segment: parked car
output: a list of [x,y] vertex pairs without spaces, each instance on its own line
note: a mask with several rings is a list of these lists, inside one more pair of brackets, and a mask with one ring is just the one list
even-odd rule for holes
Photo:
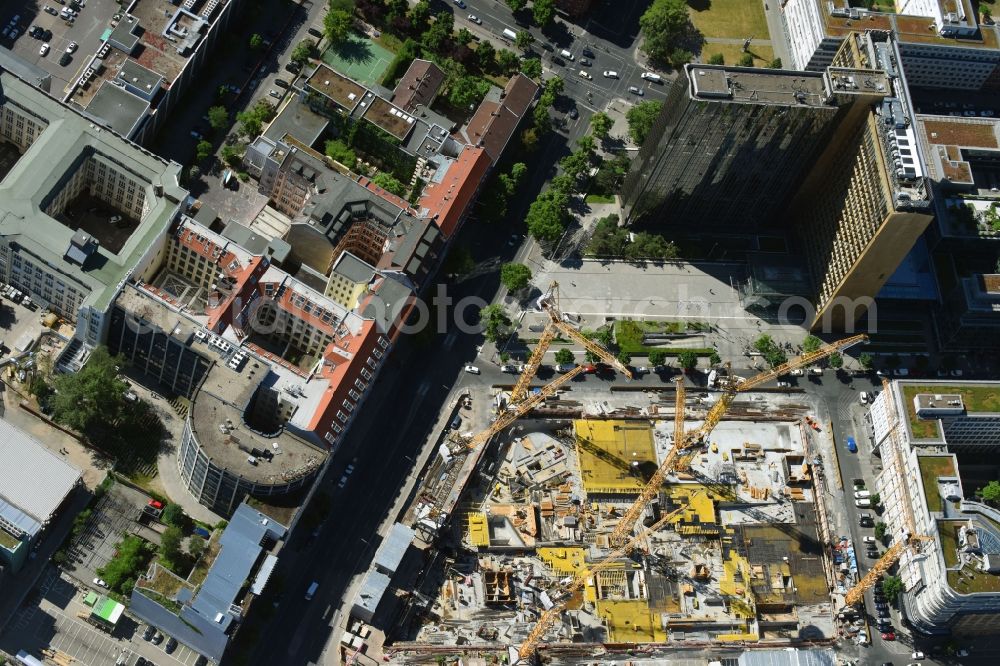
[[176,638],[170,637],[165,646],[164,651],[168,654],[172,653],[177,647],[177,643]]
[[634,86],[629,86],[629,92],[638,96],[644,96],[644,90],[641,88]]
[[161,643],[162,642],[164,637],[163,636],[160,632],[156,632],[152,639],[152,643],[157,645]]
[[848,435],[847,440],[847,447],[848,451],[852,453],[856,453],[858,449],[854,437]]
[[606,78],[619,78],[619,74],[615,71],[611,70],[605,70],[602,75]]
[[573,106],[569,111],[567,115],[572,119],[574,120],[578,118],[579,116],[577,109]]
[[65,52],[70,54],[74,53],[77,48],[78,48],[78,44],[74,41],[71,41],[66,47]]
[[274,89],[270,89],[268,95],[276,99],[280,99],[281,95],[278,91]]
[[657,83],[661,83],[662,79],[661,75],[649,72],[644,72],[640,75],[642,79],[650,81]]
[[39,49],[39,53],[41,56],[45,56],[49,52],[50,48],[49,44],[47,43],[43,43]]
[[68,65],[72,60],[72,56],[67,53],[63,53],[59,60],[59,65],[64,66]]
[[49,15],[57,16],[58,12],[54,7],[50,6],[46,6],[44,9],[45,12],[51,14]]
[[911,658],[916,660],[920,660],[925,659],[925,656],[923,652],[919,651],[916,651],[911,654]]
[[803,369],[799,368],[790,371],[789,374],[792,376],[802,376],[805,374]]
[[93,584],[100,587],[104,588],[108,588],[108,585],[103,579],[95,577],[93,580]]
[[154,636],[156,632],[155,628],[151,625],[147,625],[142,635],[143,639],[150,641]]
[[456,430],[461,427],[462,420],[460,415],[456,414],[452,420],[450,424],[450,429]]
[[886,641],[893,641],[897,638],[896,637],[894,632],[886,632],[881,634],[881,638]]
[[588,47],[584,47],[582,50],[582,55],[589,58],[595,58],[596,54]]
[[480,18],[473,14],[469,14],[468,16],[468,20],[478,25],[482,25],[482,21]]
[[479,368],[473,365],[469,364],[464,367],[464,371],[468,373],[478,375],[482,373]]
[[593,80],[591,79],[594,77],[584,70],[579,70],[578,75],[582,78],[589,80]]

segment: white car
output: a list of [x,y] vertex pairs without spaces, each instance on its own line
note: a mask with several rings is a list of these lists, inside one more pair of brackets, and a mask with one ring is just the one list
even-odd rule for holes
[[916,660],[920,660],[925,659],[925,656],[923,652],[919,651],[916,651],[911,654],[911,658]]
[[778,381],[776,385],[780,388],[787,388],[791,387],[791,383],[784,381]]
[[76,42],[72,41],[66,46],[65,52],[70,54],[74,53],[77,48],[78,48],[78,44]]
[[611,70],[605,70],[602,75],[606,78],[619,78],[619,74],[615,71]]
[[792,376],[802,376],[805,374],[803,369],[799,368],[790,371],[789,374]]
[[647,80],[658,83],[662,82],[662,78],[661,75],[649,72],[644,72],[640,75],[642,79]]
[[823,373],[823,368],[817,367],[816,368],[815,366],[810,368],[810,373],[816,375],[822,375]]
[[99,578],[94,578],[93,580],[93,584],[103,588],[107,588],[109,586],[108,585],[103,579]]
[[641,88],[634,86],[629,86],[629,92],[638,96],[644,96],[644,90]]
[[478,17],[476,15],[470,14],[468,16],[468,20],[478,25],[482,25],[482,20]]
[[39,49],[39,53],[41,56],[45,56],[50,50],[50,45],[47,43],[43,43]]
[[578,73],[580,77],[581,77],[588,80],[592,80],[593,77],[589,73],[584,70],[580,70]]
[[464,367],[464,371],[468,373],[478,375],[482,373],[479,368],[471,364]]
[[864,536],[862,541],[866,544],[873,544],[873,545],[877,543],[875,537],[871,536]]

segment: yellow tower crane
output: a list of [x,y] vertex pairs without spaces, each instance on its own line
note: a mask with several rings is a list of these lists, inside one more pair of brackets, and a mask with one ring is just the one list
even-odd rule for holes
[[674,443],[664,460],[641,491],[635,501],[628,509],[611,536],[611,544],[622,543],[628,539],[636,522],[641,515],[646,505],[655,497],[666,478],[674,469],[676,463],[684,448],[698,442],[712,431],[722,418],[738,392],[747,391],[790,371],[810,364],[867,339],[867,335],[861,334],[844,339],[828,345],[824,345],[814,352],[807,353],[748,379],[731,376],[722,379],[724,391],[716,402],[709,410],[702,425],[679,440],[675,439]]
[[[518,651],[520,659],[525,660],[529,659],[534,655],[543,636],[557,619],[574,593],[583,588],[589,578],[600,571],[619,566],[618,558],[625,556],[642,540],[659,529],[688,508],[687,502],[678,508],[664,515],[652,525],[628,540],[599,561],[576,572],[570,581],[560,588],[557,594],[560,600],[551,608],[543,612]],[[688,502],[699,493],[695,493],[688,498]]]

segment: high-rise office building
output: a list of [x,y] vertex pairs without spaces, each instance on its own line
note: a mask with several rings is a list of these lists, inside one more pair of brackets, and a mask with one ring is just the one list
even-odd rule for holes
[[865,33],[843,41],[830,66],[822,72],[797,72],[689,64],[675,84],[662,111],[626,180],[622,195],[629,223],[643,216],[657,224],[682,226],[703,233],[751,234],[769,228],[793,232],[811,281],[812,309],[807,320],[813,329],[834,331],[848,328],[860,317],[931,220],[919,146],[911,128],[913,116],[902,73],[895,66],[899,53],[889,33]]

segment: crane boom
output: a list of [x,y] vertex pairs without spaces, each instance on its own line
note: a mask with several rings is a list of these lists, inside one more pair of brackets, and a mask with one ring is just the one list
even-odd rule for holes
[[519,402],[524,398],[531,381],[537,372],[545,353],[556,335],[557,329],[550,323],[543,331],[538,342],[511,392],[510,400],[513,404]]
[[825,344],[815,351],[807,353],[753,377],[742,381],[732,376],[724,383],[725,389],[716,402],[708,411],[701,426],[685,435],[682,442],[675,437],[675,442],[662,463],[640,492],[634,503],[630,506],[612,534],[611,539],[612,543],[620,543],[627,538],[646,505],[658,492],[667,475],[674,470],[674,466],[683,447],[690,446],[707,436],[718,424],[734,400],[737,393],[749,390],[784,373],[807,365],[867,339],[866,335],[860,334],[829,344]]
[[845,605],[852,606],[863,600],[864,593],[874,585],[878,579],[892,567],[901,556],[905,548],[910,547],[916,548],[919,542],[933,540],[932,537],[915,535],[905,540],[900,540],[894,543],[872,567],[866,574],[845,596]]
[[588,338],[567,323],[561,320],[559,312],[551,305],[549,311],[550,317],[555,317],[551,321],[558,329],[573,339],[588,351],[615,368],[619,372],[625,375],[627,378],[632,379],[633,375],[630,369],[619,361],[616,357],[606,350],[601,346]]
[[675,380],[675,420],[674,447],[682,448],[685,437],[684,430],[685,389],[683,375],[679,375]]
[[[618,565],[617,559],[628,554],[637,543],[659,529],[672,519],[687,509],[688,504],[695,493],[690,496],[685,503],[678,508],[664,515],[652,525],[628,540],[622,545],[611,552],[601,560],[587,568],[582,568],[577,571],[570,582],[562,588],[562,597],[567,600],[577,591],[583,587],[588,579],[598,572],[614,567]],[[551,608],[543,612],[527,637],[518,650],[520,659],[529,659],[535,652],[538,645],[545,633],[559,616],[567,604],[563,601],[556,604]]]
[[494,436],[549,397],[561,386],[571,380],[584,370],[584,366],[577,366],[568,372],[558,377],[535,393],[531,394],[522,402],[509,406],[507,410],[499,414],[496,420],[486,429],[466,441],[466,447],[473,449],[485,444]]

